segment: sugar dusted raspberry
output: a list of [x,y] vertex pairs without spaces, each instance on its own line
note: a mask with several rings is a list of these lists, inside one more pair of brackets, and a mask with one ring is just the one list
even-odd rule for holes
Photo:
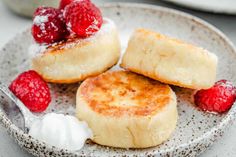
[[81,0],[71,3],[65,7],[64,12],[63,14],[66,22],[67,28],[69,31],[76,34],[80,37],[87,37],[92,35],[96,33],[100,28],[102,26],[103,20],[101,12],[90,0]]
[[20,74],[10,85],[9,88],[24,104],[30,110],[34,112],[41,112],[45,110],[48,106],[51,100],[50,92],[49,88],[47,84],[42,78],[39,74],[32,70]]
[[73,2],[77,0],[61,0],[60,2],[59,9],[63,9],[68,5]]
[[66,26],[63,20],[62,14],[60,10],[50,7],[40,7],[38,8],[37,8],[34,14],[32,30],[32,34],[36,42],[40,43],[41,44],[43,43],[50,44],[54,42],[62,40],[64,38],[66,31]]
[[203,90],[199,90],[194,96],[194,98],[195,104],[203,110],[206,111],[221,113],[229,110],[235,101],[236,97],[236,87],[230,82],[225,80],[221,80],[217,82],[216,82],[214,86],[209,89]]

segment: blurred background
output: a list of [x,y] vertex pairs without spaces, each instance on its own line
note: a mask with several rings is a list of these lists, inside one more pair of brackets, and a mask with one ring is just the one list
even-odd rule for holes
[[[222,31],[236,45],[236,0],[93,0],[94,3],[101,4],[108,2],[120,2],[139,3],[143,3],[155,5],[162,6],[175,9],[186,12],[195,16],[199,17],[213,25]],[[31,25],[32,21],[31,18],[32,14],[36,8],[40,5],[51,6],[58,6],[59,0],[0,0],[0,48],[10,39],[14,37],[16,33],[20,32],[24,30]],[[208,157],[236,157],[236,136],[234,135],[236,131],[236,122],[223,137],[221,140],[220,140],[211,148],[205,153],[201,156]],[[32,157],[28,153],[20,149],[14,142],[7,134],[4,128],[0,126],[0,157],[11,157],[15,156],[20,157]]]

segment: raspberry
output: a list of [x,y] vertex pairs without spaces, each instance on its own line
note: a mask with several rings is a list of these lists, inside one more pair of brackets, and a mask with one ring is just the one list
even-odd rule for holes
[[71,33],[75,33],[76,34],[80,37],[87,37],[92,35],[96,33],[100,28],[102,26],[103,20],[101,12],[90,0],[79,0],[81,1],[76,1],[66,6],[64,10],[64,15],[63,13],[66,22],[67,28]]
[[209,89],[203,90],[199,90],[194,96],[194,100],[196,105],[200,107],[202,110],[207,111],[221,113],[229,110],[233,104],[236,98],[236,87],[230,82],[225,80],[221,80],[217,82],[216,82],[214,86]]
[[42,78],[39,74],[32,70],[20,74],[10,85],[9,88],[24,104],[30,110],[34,112],[40,112],[45,111],[51,101],[50,92],[49,88],[47,84]]
[[60,2],[59,9],[63,9],[69,4],[77,0],[61,0]]
[[63,10],[65,7],[71,3],[78,1],[86,1],[90,2],[90,0],[61,0],[60,2],[59,9]]
[[63,39],[66,33],[66,26],[64,22],[63,21],[62,14],[60,10],[50,7],[41,7],[37,8],[34,14],[32,30],[32,34],[36,42],[37,42],[41,44],[43,43],[50,44],[54,42],[59,41]]

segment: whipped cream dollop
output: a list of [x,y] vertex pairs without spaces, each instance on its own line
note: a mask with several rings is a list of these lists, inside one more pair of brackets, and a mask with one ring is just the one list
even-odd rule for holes
[[84,145],[86,140],[93,137],[92,132],[88,126],[86,122],[79,121],[76,117],[67,115],[53,113],[49,113],[42,117],[42,119],[36,120],[32,125],[29,131],[29,134],[33,137],[37,139],[53,146],[55,146],[59,148],[64,148],[70,150],[77,150],[81,149]]

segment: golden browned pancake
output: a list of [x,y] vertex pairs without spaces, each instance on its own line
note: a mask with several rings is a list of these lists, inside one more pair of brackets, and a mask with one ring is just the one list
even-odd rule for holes
[[97,75],[105,71],[111,67],[118,62],[120,54],[120,43],[117,30],[115,25],[112,21],[108,19],[104,19],[104,23],[100,30],[93,36],[83,39],[76,38],[67,40],[68,41],[58,43],[51,46],[47,48],[45,52],[40,55],[35,56],[32,61],[32,68],[40,74],[45,80],[49,82],[62,83],[71,83],[81,81],[91,76]]
[[94,136],[93,141],[99,144],[109,146],[124,148],[144,148],[158,145],[168,139],[175,128],[177,120],[176,96],[169,86],[156,81],[131,72],[123,71],[115,71],[113,72],[107,72],[93,78],[89,78],[82,83],[78,90],[76,100],[76,104],[77,117],[81,120],[86,121],[93,132]]
[[130,39],[127,49],[122,59],[121,67],[146,76],[165,83],[176,85],[182,87],[197,89],[207,88],[211,87],[214,83],[216,78],[217,60],[217,56],[213,54],[202,48],[198,47],[192,45],[179,40],[175,39],[147,30],[143,29],[137,29],[134,33]]

